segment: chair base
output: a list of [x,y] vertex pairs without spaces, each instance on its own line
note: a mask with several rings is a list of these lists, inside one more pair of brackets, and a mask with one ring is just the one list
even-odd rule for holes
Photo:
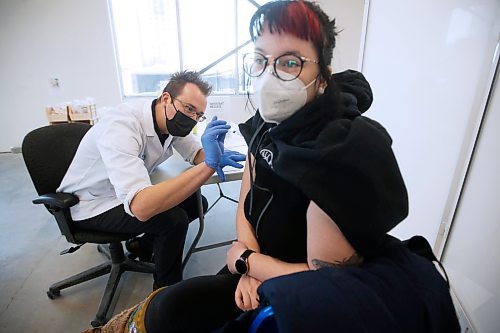
[[150,273],[154,273],[154,264],[128,259],[124,254],[123,248],[121,243],[111,243],[108,248],[102,245],[98,245],[98,251],[104,254],[109,260],[104,263],[67,278],[50,286],[47,295],[51,300],[59,296],[61,290],[93,279],[108,273],[110,273],[98,310],[95,317],[91,322],[92,327],[103,326],[108,320],[107,313],[114,311],[111,307],[114,296],[121,276],[123,272],[129,271],[133,272]]

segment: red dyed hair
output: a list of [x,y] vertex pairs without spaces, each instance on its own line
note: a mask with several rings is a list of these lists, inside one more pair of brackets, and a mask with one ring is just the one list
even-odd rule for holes
[[321,43],[321,36],[318,19],[307,5],[302,1],[296,1],[287,6],[282,6],[279,11],[279,15],[276,15],[274,21],[268,23],[271,34],[275,31],[279,33],[284,32],[293,35],[298,38],[316,43]]
[[328,79],[330,72],[328,66],[330,65],[335,44],[335,20],[331,21],[321,8],[316,4],[309,1],[299,0],[291,0],[289,1],[278,1],[270,2],[260,7],[252,17],[250,21],[250,34],[253,41],[262,34],[263,25],[266,25],[269,29],[270,33],[288,33],[302,40],[311,41],[314,45],[319,57],[321,73],[324,78]]

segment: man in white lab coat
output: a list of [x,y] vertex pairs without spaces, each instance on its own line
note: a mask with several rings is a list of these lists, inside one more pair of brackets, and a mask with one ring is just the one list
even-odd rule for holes
[[[71,208],[72,218],[79,227],[95,230],[129,233],[145,233],[152,241],[155,265],[154,288],[172,284],[182,279],[182,254],[189,221],[197,217],[196,202],[193,193],[216,171],[221,175],[223,166],[242,167],[236,162],[244,160],[244,155],[224,150],[223,141],[230,126],[225,121],[214,118],[208,125],[202,137],[202,146],[191,133],[194,126],[205,119],[204,113],[211,88],[196,72],[184,71],[173,75],[159,98],[147,102],[139,101],[122,104],[107,113],[84,137],[58,191],[72,193],[79,198],[79,203]],[[184,159],[195,166],[174,178],[152,185],[149,177],[154,168],[173,155],[173,149],[177,150]]]

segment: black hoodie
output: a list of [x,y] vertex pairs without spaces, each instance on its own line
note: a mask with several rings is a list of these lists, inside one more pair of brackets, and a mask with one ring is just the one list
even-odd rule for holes
[[[245,123],[240,125],[240,129],[247,142],[253,155],[257,157],[257,179],[260,172],[268,172],[295,188],[304,195],[306,202],[301,203],[302,211],[311,199],[333,219],[356,250],[367,258],[376,254],[385,234],[405,218],[408,212],[408,198],[406,189],[391,147],[392,140],[384,128],[377,122],[361,115],[372,104],[372,94],[370,86],[362,74],[352,70],[334,74],[324,94],[307,104],[289,118],[278,125],[264,123],[258,112]],[[274,180],[269,176],[260,180],[260,186],[265,187]],[[299,204],[290,196],[290,207]],[[287,207],[273,207],[282,211]],[[245,208],[248,219],[248,203]],[[273,210],[272,204],[267,210]]]

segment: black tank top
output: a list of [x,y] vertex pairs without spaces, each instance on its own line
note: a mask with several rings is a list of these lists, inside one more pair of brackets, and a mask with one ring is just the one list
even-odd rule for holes
[[[309,203],[309,199],[296,187],[279,177],[271,168],[262,155],[262,151],[267,149],[272,144],[266,137],[268,132],[262,131],[263,137],[253,143],[252,152],[256,159],[254,173],[256,177],[252,191],[247,194],[244,204],[245,216],[255,229],[261,252],[286,262],[292,263],[307,262],[307,227],[306,214]],[[247,143],[249,140],[246,135]]]

